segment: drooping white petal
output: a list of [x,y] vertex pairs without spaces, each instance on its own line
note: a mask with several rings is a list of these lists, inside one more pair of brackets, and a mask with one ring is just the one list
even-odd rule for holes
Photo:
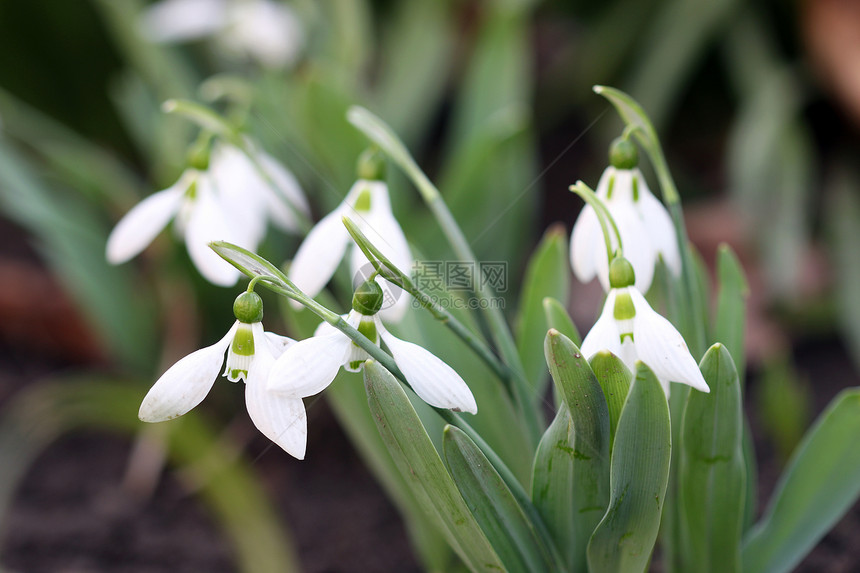
[[255,359],[253,370],[250,370],[245,392],[246,405],[250,418],[258,429],[268,438],[297,459],[303,459],[306,451],[307,433],[307,422],[305,408],[301,399],[273,392],[267,389],[267,381],[275,359],[267,352],[262,352]]
[[193,177],[193,172],[186,172],[175,184],[168,188],[150,195],[135,206],[123,217],[112,231],[108,239],[106,249],[106,259],[113,264],[119,264],[127,261],[141,252],[160,233],[179,210],[185,193]]
[[669,321],[653,310],[639,291],[634,288],[628,289],[636,311],[634,322],[634,341],[639,359],[650,367],[658,378],[662,380],[687,384],[703,392],[709,392],[709,388],[703,377],[682,336]]
[[665,263],[675,276],[681,275],[681,261],[677,238],[671,217],[664,206],[651,192],[648,188],[644,178],[639,173],[639,197],[638,208],[654,248],[662,255]]
[[591,281],[597,272],[596,260],[606,258],[604,242],[596,213],[591,206],[585,205],[574,225],[571,237],[571,262],[572,268],[578,280],[584,283]]
[[225,0],[163,0],[148,7],[143,13],[139,24],[141,33],[148,40],[154,42],[178,42],[200,38],[211,35],[225,27],[227,14],[227,4]]
[[383,182],[373,182],[374,184],[371,188],[372,197],[371,210],[358,224],[370,241],[374,245],[396,266],[405,273],[409,274],[414,263],[414,259],[403,231],[400,225],[394,216],[391,207],[387,184]]
[[237,328],[237,321],[223,338],[213,345],[197,350],[178,361],[165,372],[152,387],[144,398],[139,411],[139,418],[146,422],[159,422],[175,418],[188,412],[202,401],[209,392],[217,377],[227,349]]
[[315,225],[299,248],[289,270],[289,277],[296,285],[300,289],[310,296],[318,294],[331,278],[343,256],[349,241],[349,235],[342,223],[342,209],[338,208],[323,218]]
[[290,345],[296,342],[291,338],[266,331],[264,334],[268,345],[268,348],[273,357],[277,359]]
[[474,396],[465,381],[448,365],[430,352],[418,345],[398,339],[388,332],[378,323],[380,334],[391,352],[395,362],[417,395],[432,406],[477,414],[477,406]]
[[220,240],[232,242],[244,247],[253,249],[256,245],[249,245],[228,222],[222,207],[215,197],[209,185],[207,177],[200,177],[197,182],[198,188],[194,206],[189,219],[185,239],[189,254],[198,271],[209,281],[220,286],[231,286],[235,284],[240,274],[238,270],[220,257],[208,246],[210,242]]
[[[601,350],[608,350],[623,360],[622,351],[622,344],[620,335],[614,315],[614,309],[617,290],[611,289],[608,294],[601,314],[583,341],[581,348],[582,355],[588,359]],[[625,361],[625,365],[632,366]]]
[[292,344],[276,361],[269,376],[268,388],[275,392],[294,397],[303,397],[317,394],[329,386],[346,359],[351,343],[348,337],[338,331],[336,333],[323,336],[315,336]]
[[[259,152],[257,157],[262,167],[277,187],[274,191],[270,186],[266,184],[264,197],[269,216],[275,224],[285,231],[296,233],[300,231],[301,227],[294,210],[306,216],[310,216],[310,209],[306,198],[295,176],[276,160],[264,152]],[[290,202],[290,206],[285,204],[285,200]]]
[[267,0],[247,0],[231,4],[229,14],[229,24],[222,38],[226,47],[235,53],[241,54],[246,53],[265,66],[272,68],[279,68],[294,62],[304,42],[304,36],[301,24],[295,14],[284,4]]
[[246,155],[235,146],[218,142],[213,148],[208,171],[209,178],[217,194],[218,199],[224,210],[229,216],[233,227],[244,232],[245,240],[252,244],[257,244],[266,234],[267,208],[265,196],[267,185]]
[[[625,200],[609,201],[607,206],[618,228],[621,235],[624,256],[633,266],[635,274],[635,284],[642,292],[646,292],[650,286],[653,279],[654,267],[657,255],[640,214],[633,204]],[[609,290],[608,267],[608,260],[604,257],[596,259],[596,265],[598,269],[598,276],[605,290]],[[621,186],[617,185],[619,192]],[[618,193],[623,197],[623,193]]]

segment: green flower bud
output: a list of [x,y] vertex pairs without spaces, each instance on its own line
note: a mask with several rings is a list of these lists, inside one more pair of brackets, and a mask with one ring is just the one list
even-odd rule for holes
[[368,280],[361,284],[356,290],[353,297],[352,306],[355,311],[365,316],[373,316],[381,309],[384,298],[384,294],[380,285],[374,280]]
[[362,152],[357,161],[357,175],[359,179],[370,180],[383,180],[385,176],[386,165],[384,156],[377,148],[371,147]]
[[609,156],[610,164],[617,169],[623,169],[627,170],[635,168],[638,164],[638,149],[636,145],[627,138],[619,137],[614,140],[610,147]]
[[233,311],[236,319],[243,323],[252,323],[261,322],[263,318],[263,304],[261,298],[254,292],[244,292],[235,299],[233,307]]
[[609,268],[609,279],[610,287],[614,289],[628,287],[635,284],[635,272],[630,262],[626,259],[622,257],[615,257],[612,261]]

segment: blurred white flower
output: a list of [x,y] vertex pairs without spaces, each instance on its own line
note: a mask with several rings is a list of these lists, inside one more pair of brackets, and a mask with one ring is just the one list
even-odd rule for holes
[[[637,290],[647,292],[651,285],[655,266],[660,255],[672,273],[679,276],[681,268],[680,255],[674,227],[671,218],[663,205],[651,192],[638,168],[620,169],[610,166],[604,171],[595,193],[606,205],[620,232],[624,255],[635,268]],[[594,209],[586,204],[574,225],[571,240],[571,261],[574,272],[580,281],[587,282],[597,276],[605,290],[609,289],[607,252],[600,225]],[[613,249],[618,247],[614,233],[609,232]]]
[[[223,376],[234,382],[244,379],[246,407],[253,422],[262,433],[296,458],[303,459],[305,453],[307,433],[305,409],[301,399],[284,394],[276,394],[267,390],[267,380],[274,361],[295,341],[264,331],[260,321],[246,322],[238,319],[224,337],[213,345],[198,350],[179,360],[164,373],[147,393],[140,407],[139,418],[146,422],[157,422],[169,420],[185,414],[200,403],[210,391],[226,358],[226,365]],[[240,298],[249,296],[259,298],[255,293],[243,293]],[[249,319],[237,311],[237,318]],[[259,318],[262,318],[262,302],[260,306]]]
[[174,43],[214,37],[219,46],[232,55],[251,57],[266,67],[279,68],[294,64],[304,44],[304,33],[301,23],[295,13],[286,4],[272,0],[162,0],[150,6],[141,14],[140,29],[144,37],[153,42],[164,43]]
[[[607,296],[602,313],[583,342],[581,349],[583,356],[589,358],[599,351],[607,350],[618,356],[631,371],[635,372],[635,364],[638,359],[648,365],[660,381],[668,397],[670,382],[684,383],[703,392],[709,392],[709,388],[702,375],[683,338],[670,322],[652,309],[637,287],[633,285],[632,271],[626,275],[630,280],[615,281]],[[612,265],[619,264],[617,258]],[[625,260],[621,263],[629,265]]]
[[[330,385],[341,367],[354,372],[360,370],[364,362],[369,356],[343,333],[324,322],[318,328],[313,337],[292,344],[276,362],[270,373],[268,387],[272,391],[286,396],[299,398],[319,393]],[[422,347],[395,337],[386,330],[377,314],[368,317],[353,309],[345,318],[347,322],[377,344],[382,340],[386,345],[398,367],[417,395],[432,406],[477,414],[477,404],[467,384],[450,366]]]
[[[126,262],[141,252],[174,219],[176,233],[184,239],[191,259],[205,279],[219,286],[233,286],[241,273],[207,247],[211,241],[224,240],[253,251],[265,235],[267,217],[282,228],[294,232],[299,231],[296,216],[243,152],[232,146],[220,143],[215,146],[207,169],[188,168],[175,184],[142,200],[121,219],[109,236],[106,249],[107,260],[114,265]],[[271,157],[260,151],[255,151],[258,162],[298,212],[306,215],[310,212],[307,203],[294,177]]]
[[[353,186],[342,203],[315,225],[299,248],[290,266],[288,275],[298,288],[312,297],[317,295],[329,281],[349,248],[351,273],[355,280],[363,281],[366,277],[361,274],[370,264],[360,249],[353,244],[347,231],[342,222],[342,216],[348,216],[377,248],[396,266],[408,274],[414,262],[409,246],[402,230],[392,213],[387,184],[381,181],[359,179]],[[409,306],[409,294],[399,291],[396,296],[389,290],[387,303],[381,312],[386,321],[397,321],[401,319]],[[389,288],[380,280],[381,287]]]

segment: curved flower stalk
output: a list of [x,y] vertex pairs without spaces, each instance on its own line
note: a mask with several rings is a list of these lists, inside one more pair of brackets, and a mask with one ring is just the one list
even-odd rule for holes
[[293,208],[288,207],[265,180],[244,152],[228,144],[217,143],[209,159],[208,151],[194,150],[189,166],[175,184],[142,200],[121,219],[109,236],[106,249],[106,259],[113,264],[124,263],[140,253],[174,219],[176,233],[184,239],[192,262],[207,280],[219,286],[233,286],[239,278],[240,272],[207,247],[211,241],[224,240],[254,251],[265,234],[267,217],[285,230],[296,232],[300,226],[295,212],[307,214],[310,209],[294,177],[274,159],[260,151],[253,151],[261,168],[280,189]]
[[[362,270],[370,268],[370,261],[351,241],[341,219],[347,215],[369,239],[399,269],[412,269],[414,260],[403,232],[392,213],[387,184],[380,180],[359,179],[353,186],[342,203],[315,225],[299,248],[288,272],[289,279],[300,289],[312,297],[317,295],[332,277],[340,262],[350,249],[350,269],[353,277],[364,279],[361,275]],[[403,317],[408,307],[409,296],[405,293],[394,294],[388,290],[382,314],[386,320],[397,321]]]
[[706,393],[710,391],[682,336],[669,321],[653,310],[635,284],[633,267],[626,259],[618,257],[613,260],[609,271],[611,285],[602,313],[583,342],[581,349],[583,355],[589,358],[601,350],[607,350],[618,356],[631,371],[635,372],[635,362],[640,360],[649,366],[660,381],[668,398],[670,390],[669,382],[683,383]]
[[155,43],[178,43],[213,37],[221,49],[231,55],[252,58],[264,66],[272,68],[281,68],[292,64],[297,60],[305,41],[303,28],[296,14],[285,3],[269,0],[163,0],[148,7],[141,16],[140,29],[144,37]]
[[266,387],[268,376],[275,361],[294,341],[288,338],[264,331],[262,325],[262,301],[254,292],[245,292],[236,299],[234,310],[237,320],[224,337],[215,344],[196,351],[181,359],[167,370],[150,389],[140,406],[139,417],[144,422],[166,421],[183,415],[199,404],[211,390],[226,355],[226,365],[222,375],[232,382],[245,381],[245,396],[248,413],[259,430],[288,453],[301,460],[305,455],[307,433],[305,409],[301,399],[287,395],[270,393]]
[[[359,287],[353,300],[353,309],[345,318],[348,323],[378,345],[380,340],[386,344],[396,364],[417,395],[432,406],[475,414],[478,407],[470,389],[463,379],[446,363],[422,347],[395,337],[384,328],[378,314],[384,296],[381,287],[374,281],[368,281]],[[317,394],[330,385],[340,368],[353,372],[359,371],[370,356],[342,332],[323,321],[313,337],[292,344],[276,362],[270,373],[268,387],[272,391],[288,397],[300,398]]]
[[[636,288],[644,293],[650,288],[658,257],[662,256],[665,263],[672,273],[679,277],[681,269],[681,260],[674,227],[670,216],[664,206],[650,191],[640,170],[636,167],[638,160],[635,144],[620,138],[613,143],[610,153],[611,166],[606,169],[601,177],[596,192],[597,197],[605,204],[619,231],[625,256],[633,266],[636,276]],[[608,255],[601,236],[601,229],[596,212],[591,205],[586,205],[575,222],[571,238],[571,261],[574,272],[580,281],[587,282],[597,276],[605,290],[609,290]],[[613,250],[619,247],[616,238],[611,236]]]

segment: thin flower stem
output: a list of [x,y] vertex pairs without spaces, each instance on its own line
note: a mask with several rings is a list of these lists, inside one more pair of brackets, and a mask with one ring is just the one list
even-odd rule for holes
[[[462,262],[477,263],[477,259],[439,191],[419,167],[400,139],[387,124],[366,109],[355,106],[348,110],[347,119],[383,150],[394,162],[398,164],[413,182],[439,225],[455,254]],[[480,305],[485,311],[490,335],[502,359],[514,374],[513,390],[517,404],[524,417],[533,444],[537,444],[543,432],[543,427],[528,395],[530,386],[525,377],[524,369],[511,331],[501,310],[492,303],[493,294],[489,286],[483,285],[476,292],[477,298],[487,303]]]
[[358,247],[359,247],[374,267],[374,274],[378,274],[385,279],[403,289],[415,298],[423,308],[430,312],[433,317],[441,322],[470,347],[493,371],[505,385],[508,392],[512,395],[511,378],[512,374],[508,366],[501,362],[491,349],[470,330],[434,300],[431,296],[415,286],[410,277],[395,265],[374,245],[367,238],[352,220],[345,216],[341,219]]
[[611,240],[607,223],[607,220],[611,226],[617,241],[619,257],[623,254],[623,246],[619,230],[613,218],[605,205],[587,185],[580,180],[574,185],[570,186],[569,189],[585,201],[587,205],[591,206],[594,211],[600,225],[605,244],[608,262],[610,265],[614,256],[614,252],[611,245]]

